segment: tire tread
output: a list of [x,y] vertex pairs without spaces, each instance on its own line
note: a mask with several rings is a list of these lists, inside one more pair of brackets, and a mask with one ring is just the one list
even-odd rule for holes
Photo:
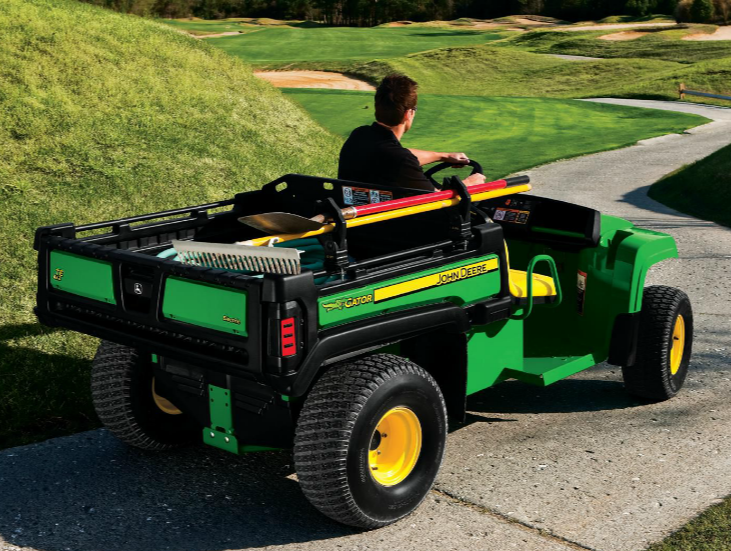
[[350,433],[367,399],[387,380],[400,375],[411,374],[423,377],[438,390],[445,418],[446,407],[437,383],[424,369],[403,358],[388,354],[380,354],[333,367],[323,375],[307,397],[296,428],[294,458],[297,473],[302,490],[310,502],[325,515],[339,522],[353,526],[370,529],[386,525],[394,521],[381,521],[367,516],[356,504],[348,488],[347,471],[347,459]]

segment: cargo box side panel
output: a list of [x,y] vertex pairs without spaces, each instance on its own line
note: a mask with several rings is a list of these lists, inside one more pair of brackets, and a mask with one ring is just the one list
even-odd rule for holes
[[319,300],[320,309],[319,321],[322,328],[420,305],[450,301],[462,306],[483,300],[500,292],[499,259],[495,254],[483,258],[471,259],[366,286],[356,291],[350,291],[324,297]]
[[61,251],[51,251],[50,256],[49,276],[51,287],[57,290],[100,301],[110,304],[116,304],[112,271],[112,263]]
[[164,290],[162,311],[165,318],[237,335],[247,336],[246,318],[247,296],[245,291],[174,277],[169,277],[166,281]]

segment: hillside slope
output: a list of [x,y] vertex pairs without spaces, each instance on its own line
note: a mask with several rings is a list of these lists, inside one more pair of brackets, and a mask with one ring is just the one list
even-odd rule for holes
[[0,151],[0,284],[0,420],[0,446],[96,424],[88,399],[88,361],[96,346],[94,339],[39,327],[33,315],[36,263],[31,245],[36,226],[72,221],[82,223],[207,202],[257,187],[286,172],[334,174],[339,141],[316,124],[301,109],[268,84],[255,79],[247,65],[221,51],[160,24],[130,16],[122,15],[71,0],[3,0],[0,5]]

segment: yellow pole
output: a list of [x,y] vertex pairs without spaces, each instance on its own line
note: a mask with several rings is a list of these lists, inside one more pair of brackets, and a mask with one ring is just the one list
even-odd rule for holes
[[[460,198],[456,197],[448,200],[442,200],[415,206],[372,214],[346,221],[346,227],[351,228],[426,212],[447,208],[460,203]],[[297,239],[315,236],[331,232],[334,228],[335,224],[328,224],[319,229],[295,234],[285,234],[258,238],[237,243],[243,245],[250,245],[257,246],[266,245],[273,239],[278,239],[278,243]],[[529,191],[533,188],[529,183],[500,189],[482,192],[472,195],[472,201],[480,201]]]

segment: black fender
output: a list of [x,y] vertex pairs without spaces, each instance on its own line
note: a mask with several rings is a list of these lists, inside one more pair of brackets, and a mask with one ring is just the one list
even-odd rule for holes
[[379,348],[384,345],[405,340],[418,335],[438,329],[447,333],[456,334],[466,333],[471,326],[467,312],[462,308],[450,303],[440,303],[375,317],[324,330],[295,374],[281,377],[273,376],[272,385],[283,393],[295,398],[304,396],[309,390],[323,368],[339,361]]

